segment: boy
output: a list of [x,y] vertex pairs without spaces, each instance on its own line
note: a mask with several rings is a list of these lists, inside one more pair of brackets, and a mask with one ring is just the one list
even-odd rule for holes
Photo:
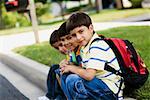
[[[59,65],[57,64],[55,64],[51,66],[47,77],[47,89],[48,91],[45,96],[38,97],[38,100],[47,100],[54,99],[58,98],[57,99],[61,98],[65,98],[65,96],[59,85],[58,80],[57,82],[55,70],[59,68]],[[51,35],[50,38],[49,42],[51,45],[53,47],[58,50],[63,54],[65,54],[67,50],[62,44],[60,40],[60,37],[59,30],[54,30]]]
[[[76,44],[74,43],[74,45],[70,45],[71,43],[76,41],[76,38],[73,36],[68,35],[65,28],[66,28],[66,22],[64,22],[60,27],[58,30],[53,31],[53,33],[51,34],[49,42],[51,46],[58,50],[63,54],[68,54],[68,50],[69,48],[71,52],[72,51],[75,49],[75,54],[74,52],[71,53],[72,57],[73,58],[69,58],[71,63],[72,61],[74,64],[78,64],[80,60],[76,59],[76,54],[77,54],[77,58],[81,58],[78,56],[80,55],[76,53],[79,50],[76,48],[78,44],[76,42]],[[59,69],[59,65],[55,64],[56,65],[52,65],[49,71],[47,79],[47,85],[48,91],[46,95],[46,96],[39,97],[38,100],[42,100],[57,99],[55,98],[60,99],[66,99],[66,98],[59,85],[57,80],[56,79],[56,75],[55,70],[58,69]],[[73,57],[74,55],[75,57]]]
[[60,63],[61,71],[63,73],[67,73],[69,72],[74,73],[67,76],[66,81],[65,79],[66,84],[62,86],[63,91],[65,92],[66,90],[69,91],[68,97],[70,97],[67,99],[93,99],[110,100],[114,100],[123,99],[123,92],[122,90],[124,86],[121,81],[121,77],[105,70],[105,67],[107,64],[111,66],[117,70],[120,70],[120,68],[117,60],[112,50],[106,42],[102,40],[99,40],[92,42],[95,39],[100,37],[94,32],[94,31],[91,19],[87,14],[81,12],[77,12],[79,13],[72,14],[67,21],[66,26],[67,31],[71,34],[75,34],[78,41],[82,49],[81,54],[80,54],[82,58],[82,68],[74,65],[67,64],[65,61]]

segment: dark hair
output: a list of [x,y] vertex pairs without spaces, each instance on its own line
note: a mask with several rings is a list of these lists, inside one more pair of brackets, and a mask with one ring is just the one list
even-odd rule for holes
[[59,30],[60,37],[64,36],[69,34],[66,29],[66,22],[65,22],[59,27],[58,31]]
[[52,45],[60,40],[59,31],[58,30],[54,30],[50,36],[49,43],[51,45]]
[[90,17],[86,14],[82,12],[78,12],[73,14],[72,14],[69,18],[66,23],[66,29],[68,33],[72,30],[77,27],[79,27],[83,25],[87,27],[91,26],[89,25],[92,24],[92,21]]
[[58,30],[54,30],[51,35],[50,38],[49,43],[52,45],[57,42],[61,40],[59,39],[63,36],[68,35],[67,31],[66,30],[66,22],[64,22],[59,28]]

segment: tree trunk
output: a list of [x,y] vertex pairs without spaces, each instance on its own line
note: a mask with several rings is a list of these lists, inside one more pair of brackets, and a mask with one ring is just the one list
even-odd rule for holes
[[102,10],[102,0],[95,0],[96,12],[97,13],[101,12],[99,11]]
[[3,1],[1,0],[0,1],[0,29],[3,29],[4,27],[3,19],[2,14],[2,5]]
[[92,6],[92,1],[90,0],[88,0],[90,6]]
[[117,9],[123,9],[123,5],[122,0],[116,0],[116,3]]
[[65,20],[64,15],[64,10],[63,6],[62,1],[58,1],[58,3],[61,9],[61,15],[63,20]]

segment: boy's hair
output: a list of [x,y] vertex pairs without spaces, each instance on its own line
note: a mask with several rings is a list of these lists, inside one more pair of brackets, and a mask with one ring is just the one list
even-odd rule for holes
[[65,22],[59,27],[58,31],[59,30],[60,37],[70,34],[66,31],[66,22]]
[[63,36],[68,35],[67,31],[66,30],[66,22],[64,22],[59,28],[58,30],[54,30],[51,35],[50,38],[49,42],[50,44],[51,45],[52,45],[57,42],[61,40],[59,39]]
[[54,46],[52,45],[60,40],[59,31],[60,30],[54,30],[51,35],[49,40],[49,44],[52,46]]
[[76,12],[78,13],[73,13],[69,18],[66,23],[66,29],[68,33],[75,28],[78,27],[83,26],[81,25],[88,27],[92,24],[92,21],[90,17],[86,14],[82,12]]

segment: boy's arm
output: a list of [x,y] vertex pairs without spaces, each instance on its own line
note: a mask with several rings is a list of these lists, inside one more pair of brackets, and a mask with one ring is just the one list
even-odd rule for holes
[[61,69],[62,73],[65,73],[70,72],[74,73],[78,75],[86,80],[90,81],[91,80],[95,77],[96,71],[96,70],[91,68],[85,69],[82,68],[75,65],[69,65],[65,64],[61,66],[63,66]]

